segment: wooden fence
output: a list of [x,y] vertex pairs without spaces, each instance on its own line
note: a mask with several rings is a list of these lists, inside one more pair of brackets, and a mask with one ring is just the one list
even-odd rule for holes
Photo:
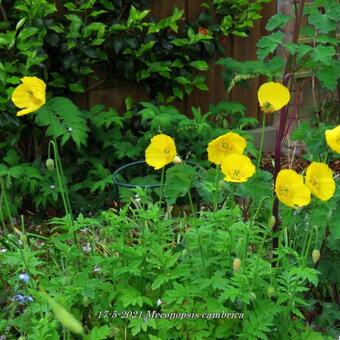
[[[215,104],[222,100],[226,99],[226,94],[221,74],[221,67],[215,64],[216,58],[209,61],[210,69],[205,74],[207,78],[207,84],[210,90],[206,92],[195,90],[190,95],[177,105],[182,113],[190,114],[192,106],[201,107],[202,112],[207,112],[210,104]],[[256,43],[261,36],[266,34],[265,26],[267,21],[276,11],[276,0],[270,3],[265,5],[262,11],[262,20],[256,21],[249,37],[245,38],[240,38],[233,36],[229,37],[227,43],[226,56],[230,56],[238,60],[243,60],[256,59]],[[95,104],[101,103],[118,108],[123,108],[125,96],[131,96],[135,101],[148,99],[147,95],[141,87],[135,86],[121,86],[113,88],[97,88],[89,91],[87,97],[83,96],[81,100],[83,105],[89,107]],[[155,0],[152,4],[152,13],[154,17],[161,18],[170,15],[174,7],[177,7],[184,10],[184,20],[193,21],[197,18],[200,12],[200,4],[205,1],[197,0]],[[258,108],[257,99],[258,80],[250,80],[250,89],[244,89],[236,88],[228,96],[227,100],[237,101],[246,105],[248,116],[259,118],[260,113]]]

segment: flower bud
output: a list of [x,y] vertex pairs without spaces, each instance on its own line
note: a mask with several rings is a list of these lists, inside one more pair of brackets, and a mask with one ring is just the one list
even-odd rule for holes
[[225,181],[224,180],[220,180],[218,183],[218,188],[220,189],[224,189],[225,187]]
[[276,222],[276,220],[275,216],[272,215],[270,218],[268,223],[270,228],[273,228]]
[[252,291],[249,295],[249,297],[251,301],[255,301],[257,297],[255,293],[253,292]]
[[91,303],[90,298],[88,296],[84,296],[82,300],[83,305],[86,307]]
[[312,259],[314,264],[315,264],[319,261],[320,257],[320,251],[318,249],[314,249],[312,252]]
[[182,161],[180,157],[176,155],[173,161],[174,164],[178,164],[183,162]]
[[50,158],[49,157],[46,161],[46,168],[50,171],[54,171],[54,160]]
[[27,245],[27,238],[26,234],[21,234],[20,239],[21,242],[25,245]]
[[236,273],[237,272],[240,270],[241,266],[241,260],[239,258],[235,258],[233,261],[233,269]]
[[271,298],[274,296],[275,296],[275,294],[276,292],[274,287],[270,286],[269,288],[268,286],[267,293],[268,297]]

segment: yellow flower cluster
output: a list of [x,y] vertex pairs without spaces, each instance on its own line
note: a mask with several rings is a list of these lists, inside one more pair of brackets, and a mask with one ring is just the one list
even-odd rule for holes
[[305,206],[309,204],[311,200],[311,193],[322,201],[326,201],[333,197],[335,191],[336,185],[333,177],[333,173],[326,163],[313,162],[307,167],[305,179],[302,175],[297,174],[294,170],[288,169],[284,169],[280,171],[276,179],[275,188],[275,192],[280,202],[292,208],[297,208]]
[[[217,165],[221,165],[221,170],[225,176],[225,180],[229,182],[246,182],[255,172],[255,167],[247,156],[243,155],[243,153],[246,147],[246,140],[235,132],[230,132],[217,138],[209,143],[208,148],[208,159]],[[147,164],[158,170],[173,162],[176,163],[180,162],[180,158],[177,156],[177,152],[174,140],[171,137],[164,134],[160,134],[153,137],[150,144],[145,151],[145,159]]]
[[210,142],[207,149],[208,153],[208,160],[217,165],[221,165],[221,169],[224,175],[225,175],[224,180],[228,182],[234,182],[238,183],[245,182],[255,173],[255,167],[248,156],[242,155],[247,145],[246,139],[242,137],[238,134],[233,132],[230,132],[217,138]]
[[[312,194],[321,200],[326,201],[333,197],[336,187],[332,171],[326,163],[313,162],[307,169],[305,177],[290,169],[281,170],[276,178],[275,187],[275,192],[279,200],[287,206],[295,208],[306,206],[310,203]],[[249,158],[243,154],[247,144],[246,139],[234,132],[230,132],[215,139],[208,144],[208,159],[213,163],[221,166],[225,181],[238,183],[245,182],[254,174],[256,169]],[[46,85],[43,80],[36,77],[23,77],[20,84],[14,91],[12,95],[12,101],[20,110],[16,116],[25,115],[35,111],[46,103]],[[163,133],[153,137],[150,144],[145,151],[146,163],[158,170],[171,163],[178,163],[182,161],[177,155],[176,145],[172,138]],[[280,83],[270,82],[262,84],[258,92],[258,99],[263,112],[270,113],[278,110],[288,104],[290,97],[288,89]],[[325,132],[326,143],[334,151],[340,154],[340,125]]]

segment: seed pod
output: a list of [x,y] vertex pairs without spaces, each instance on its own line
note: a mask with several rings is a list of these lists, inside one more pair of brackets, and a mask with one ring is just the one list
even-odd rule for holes
[[183,162],[182,161],[180,157],[176,155],[173,161],[174,164],[178,164]]
[[268,297],[271,298],[274,296],[275,296],[275,294],[276,292],[274,287],[270,286],[269,288],[268,286],[267,293]]
[[46,168],[50,171],[54,171],[54,160],[50,158],[49,157],[46,161]]
[[276,222],[275,216],[271,216],[269,220],[269,227],[272,228],[273,228]]
[[320,251],[318,249],[314,249],[312,252],[312,259],[314,264],[315,264],[319,261],[320,257]]
[[233,261],[233,269],[236,273],[237,272],[240,270],[241,266],[241,260],[239,258],[235,258]]

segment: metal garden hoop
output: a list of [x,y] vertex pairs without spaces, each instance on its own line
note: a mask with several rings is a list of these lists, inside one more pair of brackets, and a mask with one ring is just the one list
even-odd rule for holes
[[[119,191],[119,187],[130,188],[136,188],[138,187],[143,189],[147,189],[160,188],[160,184],[139,185],[137,185],[128,183],[124,183],[119,181],[116,176],[123,170],[130,167],[140,164],[146,164],[146,160],[141,160],[133,162],[124,165],[119,168],[113,172],[112,176],[115,187],[116,194],[118,195]],[[188,161],[182,161],[185,163],[193,165],[200,168],[201,170],[205,170],[202,166],[195,162],[190,160]]]

